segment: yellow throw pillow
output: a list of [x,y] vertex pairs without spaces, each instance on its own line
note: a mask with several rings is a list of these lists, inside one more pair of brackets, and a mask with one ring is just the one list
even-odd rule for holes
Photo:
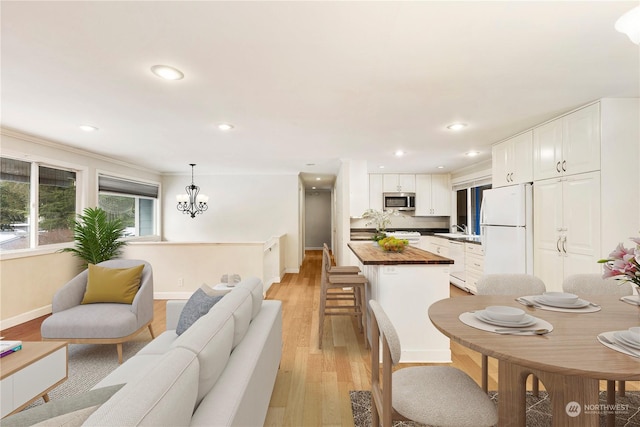
[[88,280],[86,289],[82,304],[99,303],[118,303],[131,304],[139,288],[144,264],[129,268],[110,268],[89,264],[88,267]]

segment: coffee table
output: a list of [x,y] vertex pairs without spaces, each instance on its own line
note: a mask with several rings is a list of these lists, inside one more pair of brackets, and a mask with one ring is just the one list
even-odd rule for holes
[[0,417],[4,417],[21,410],[37,399],[42,397],[46,403],[49,399],[47,393],[55,387],[65,381],[68,375],[68,351],[66,342],[22,342],[23,348],[18,351],[0,359],[0,394],[2,398],[0,402]]

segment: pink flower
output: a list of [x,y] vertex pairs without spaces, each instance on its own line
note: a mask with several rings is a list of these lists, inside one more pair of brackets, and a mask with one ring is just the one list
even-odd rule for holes
[[633,248],[625,248],[621,243],[609,254],[609,258],[600,261],[603,265],[603,278],[608,278],[612,277],[619,280],[632,283],[640,288],[640,238],[632,238],[629,238],[637,245]]

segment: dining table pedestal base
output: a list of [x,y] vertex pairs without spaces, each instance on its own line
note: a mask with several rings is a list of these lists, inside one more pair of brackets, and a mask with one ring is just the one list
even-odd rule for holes
[[571,427],[599,427],[599,380],[577,376],[561,375],[521,366],[500,359],[499,364],[498,399],[499,427],[526,427],[526,381],[528,376],[532,374],[538,377],[546,389],[551,403],[552,425],[556,427],[562,426]]

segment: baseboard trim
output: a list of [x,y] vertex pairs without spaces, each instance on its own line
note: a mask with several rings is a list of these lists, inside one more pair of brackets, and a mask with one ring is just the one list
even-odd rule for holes
[[49,305],[35,309],[25,313],[6,319],[0,321],[0,329],[2,330],[13,327],[45,315],[52,314],[52,305]]

